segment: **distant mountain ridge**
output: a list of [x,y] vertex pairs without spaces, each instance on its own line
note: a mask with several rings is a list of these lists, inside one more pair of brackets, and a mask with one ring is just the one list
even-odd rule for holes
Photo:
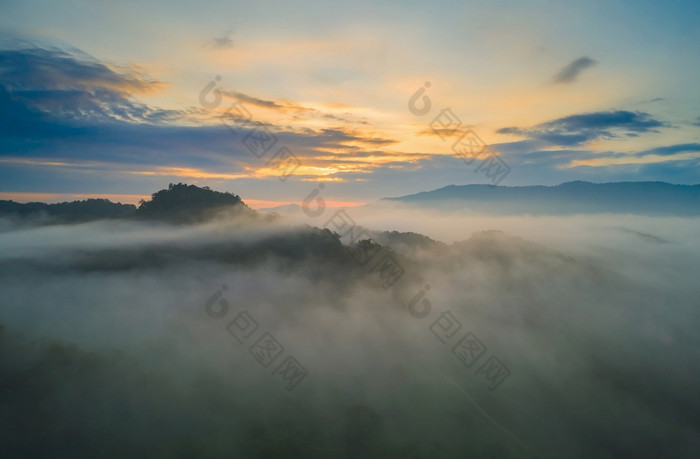
[[[530,186],[450,185],[439,189],[399,197],[385,198],[378,202],[400,202],[433,209],[450,210],[464,210],[487,213],[515,215],[519,214],[568,215],[579,213],[613,213],[661,216],[700,216],[700,185],[676,185],[663,182],[616,182],[599,184],[579,181],[552,186]],[[231,193],[214,191],[206,187],[178,183],[152,194],[150,201],[142,201],[138,207],[131,204],[114,203],[106,199],[93,199],[53,204],[34,202],[24,204],[0,199],[0,217],[21,221],[32,221],[43,224],[88,222],[103,219],[130,219],[163,220],[178,223],[194,223],[207,220],[222,210],[238,215],[254,218],[268,218],[247,206],[239,196]],[[302,208],[294,204],[264,210],[269,212],[296,213]]]
[[618,213],[663,216],[700,216],[700,185],[676,185],[663,182],[628,182],[594,183],[579,181],[573,181],[554,186],[525,186],[451,185],[435,190],[398,197],[384,198],[383,201],[391,201],[452,210],[462,209],[487,213],[508,214],[538,214],[549,215],[585,213]]
[[9,200],[0,200],[0,217],[5,217],[19,219],[38,219],[59,221],[69,223],[89,221],[99,219],[123,218],[133,216],[137,210],[136,206],[129,204],[113,203],[106,199],[86,199],[88,200],[49,204],[40,202],[20,203]]

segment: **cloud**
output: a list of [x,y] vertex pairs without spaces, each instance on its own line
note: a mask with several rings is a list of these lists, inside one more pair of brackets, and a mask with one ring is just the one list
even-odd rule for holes
[[[165,182],[187,178],[202,180],[211,185],[235,179],[235,187],[248,186],[262,197],[271,198],[269,183],[279,183],[277,171],[265,165],[265,159],[254,156],[242,142],[251,127],[241,126],[225,129],[220,123],[203,125],[203,117],[216,115],[202,110],[165,110],[139,102],[138,96],[162,90],[166,85],[137,70],[106,64],[77,50],[65,50],[35,45],[0,49],[0,181],[3,191],[62,192],[123,192],[125,185],[133,192],[144,192]],[[275,120],[266,126],[278,138],[273,153],[280,147],[287,146],[303,165],[294,172],[295,179],[346,182],[348,187],[341,187],[344,200],[359,192],[350,185],[359,180],[373,182],[359,191],[367,199],[386,194],[390,188],[410,191],[479,179],[457,159],[428,152],[395,151],[397,140],[392,136],[351,125],[358,107],[319,105],[254,96],[241,92],[227,92],[246,105],[267,111],[261,121]],[[606,156],[573,148],[593,139],[651,132],[666,124],[640,112],[611,111],[570,116],[531,127],[507,127],[498,132],[524,136],[522,140],[492,146],[504,155],[514,154],[507,161],[534,182],[550,179],[577,179],[583,168],[563,172],[559,167],[570,165],[573,158],[594,159]],[[547,151],[549,145],[565,146],[557,152]],[[656,154],[672,156],[672,146]],[[597,173],[605,174],[604,168],[595,167]],[[435,135],[428,129],[420,135]],[[613,168],[626,171],[624,164]],[[635,153],[619,153],[632,158]]]
[[627,136],[649,132],[659,132],[655,129],[667,126],[667,124],[654,118],[648,113],[618,110],[574,115],[539,124],[531,128],[509,127],[499,129],[496,133],[518,135],[550,145],[569,146],[576,146],[595,139],[604,138],[617,138],[621,135]]
[[558,73],[553,77],[553,81],[555,84],[568,83],[574,82],[578,77],[582,71],[596,64],[596,61],[588,57],[585,56],[575,60],[566,66]]
[[700,152],[700,143],[688,143],[684,144],[680,144],[665,146],[639,152],[634,155],[640,157],[650,155],[671,156],[692,152]]
[[[52,182],[51,188],[70,182],[72,191],[92,188],[91,177],[100,176],[103,181],[111,179],[126,183],[133,177],[185,177],[199,179],[235,179],[244,178],[277,180],[279,173],[248,151],[243,140],[252,127],[240,126],[227,129],[222,125],[182,125],[190,111],[159,110],[131,99],[131,93],[140,90],[148,81],[134,80],[103,65],[62,51],[31,48],[23,50],[1,50],[0,56],[10,56],[0,62],[0,71],[6,77],[0,85],[0,136],[3,140],[0,146],[0,180],[6,189],[25,190],[46,189],[44,184]],[[349,175],[372,170],[388,162],[402,160],[401,154],[381,152],[376,149],[397,143],[395,139],[341,127],[309,129],[296,129],[279,125],[265,124],[277,138],[276,148],[286,146],[304,163],[296,173],[302,180],[319,178],[345,180],[337,174]],[[246,104],[296,111],[311,110],[294,104],[269,101],[238,93]],[[22,78],[25,74],[31,76],[41,65],[37,61],[51,63],[38,78]],[[72,82],[63,75],[76,74]]]
[[448,137],[452,137],[457,138],[463,136],[466,131],[473,127],[472,125],[461,125],[459,129],[453,129],[431,128],[426,128],[419,131],[414,135],[419,136],[432,136],[442,138]]
[[[343,123],[367,125],[367,121],[363,119],[353,119],[322,111],[315,108],[305,106],[300,103],[283,100],[276,101],[257,97],[237,91],[222,91],[223,94],[245,104],[276,112],[278,114],[292,114],[291,119],[295,120],[308,119],[316,119],[335,120]],[[344,115],[351,115],[348,111]]]
[[[25,189],[39,184],[29,179],[48,176],[74,177],[74,181],[86,184],[90,174],[115,177],[121,180],[128,176],[156,177],[161,176],[219,179],[249,178],[277,180],[278,173],[248,151],[243,141],[251,126],[240,126],[227,129],[222,125],[191,125],[196,109],[178,111],[164,110],[138,102],[134,96],[159,90],[164,85],[137,72],[110,67],[76,50],[67,51],[32,45],[0,50],[0,129],[0,161],[3,166],[0,177],[5,185]],[[276,124],[264,124],[278,138],[275,149],[286,146],[304,163],[297,173],[303,180],[368,171],[401,157],[400,153],[385,153],[376,149],[396,144],[396,140],[377,134],[339,127],[302,129]],[[343,121],[340,117],[290,102],[266,100],[238,92],[230,94],[244,104],[294,114]]]
[[112,90],[121,94],[148,93],[155,92],[161,89],[164,83],[149,78],[137,71],[123,68],[118,72],[88,55],[77,51],[68,52],[57,48],[43,48],[37,46],[0,50],[0,72],[5,86],[14,91],[37,89],[71,90],[100,88]]
[[290,111],[302,112],[309,111],[316,111],[313,109],[305,107],[298,104],[284,101],[281,102],[263,99],[236,91],[223,91],[224,94],[239,100],[240,102],[267,109],[285,112]]
[[[54,48],[48,49],[35,46],[0,50],[0,96],[5,104],[25,106],[19,110],[26,116],[42,119],[41,115],[68,120],[100,121],[117,120],[130,122],[161,123],[175,120],[183,116],[183,112],[150,107],[134,100],[134,96],[158,92],[164,87],[165,83],[153,80],[136,70],[124,68],[116,70],[78,51],[69,52]],[[8,111],[0,114],[0,120],[15,117]]]
[[676,183],[691,184],[700,184],[700,158],[693,159],[657,162],[641,165],[635,173],[641,179],[654,179],[660,177],[672,177]]
[[233,47],[233,42],[232,37],[233,31],[229,29],[220,36],[213,38],[210,43],[211,47],[219,49],[228,49]]

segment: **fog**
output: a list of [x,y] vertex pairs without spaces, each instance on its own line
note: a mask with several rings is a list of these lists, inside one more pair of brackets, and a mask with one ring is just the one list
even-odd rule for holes
[[[700,449],[700,401],[694,389],[700,376],[697,332],[700,260],[700,218],[655,218],[630,215],[532,216],[495,216],[433,211],[384,203],[346,210],[356,224],[368,230],[404,271],[390,286],[372,259],[363,265],[327,230],[334,209],[312,218],[301,211],[261,224],[225,216],[201,225],[116,221],[33,227],[0,225],[0,299],[2,396],[2,450],[7,456],[23,451],[32,454],[128,456],[147,449],[154,457],[594,457],[694,457]],[[265,332],[284,348],[265,367],[250,351]],[[289,381],[280,373],[291,356],[307,373]],[[465,335],[482,343],[461,358],[455,352]],[[386,234],[381,231],[417,232],[436,242]],[[509,372],[489,372],[495,357]],[[457,330],[441,328],[449,318],[460,322]],[[249,336],[236,325],[257,323]]]
[[[626,214],[586,214],[569,216],[495,215],[480,214],[458,209],[450,212],[426,209],[413,205],[387,201],[380,201],[369,205],[345,209],[357,224],[380,231],[416,232],[447,243],[455,242],[467,239],[475,232],[491,229],[496,229],[572,256],[579,260],[616,270],[620,273],[644,276],[645,282],[655,282],[659,288],[667,287],[674,291],[679,282],[687,283],[689,288],[697,284],[696,275],[700,262],[700,220],[696,218],[668,217],[654,217]],[[284,214],[289,220],[302,224],[324,226],[333,215],[334,209],[326,209],[322,215],[312,218],[300,210]],[[668,282],[670,275],[675,279],[673,285]]]

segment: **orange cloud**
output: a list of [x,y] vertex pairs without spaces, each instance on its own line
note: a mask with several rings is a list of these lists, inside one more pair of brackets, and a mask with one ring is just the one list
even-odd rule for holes
[[256,177],[256,173],[244,173],[232,174],[216,172],[209,172],[201,169],[177,167],[164,167],[157,167],[151,170],[137,171],[124,171],[128,174],[150,176],[170,176],[203,179],[232,179]]

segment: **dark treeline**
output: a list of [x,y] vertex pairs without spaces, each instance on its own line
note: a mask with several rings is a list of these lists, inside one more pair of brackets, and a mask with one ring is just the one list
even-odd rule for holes
[[194,223],[204,221],[218,211],[228,210],[252,217],[258,215],[244,203],[239,196],[231,193],[214,191],[206,187],[201,188],[194,185],[179,183],[169,185],[168,189],[153,193],[149,201],[142,200],[138,207],[131,204],[114,203],[106,199],[92,199],[52,204],[33,202],[23,204],[12,201],[0,200],[0,217],[18,220],[32,220],[38,223],[49,224],[74,223],[110,219],[121,219],[130,218],[162,220],[179,223]]

